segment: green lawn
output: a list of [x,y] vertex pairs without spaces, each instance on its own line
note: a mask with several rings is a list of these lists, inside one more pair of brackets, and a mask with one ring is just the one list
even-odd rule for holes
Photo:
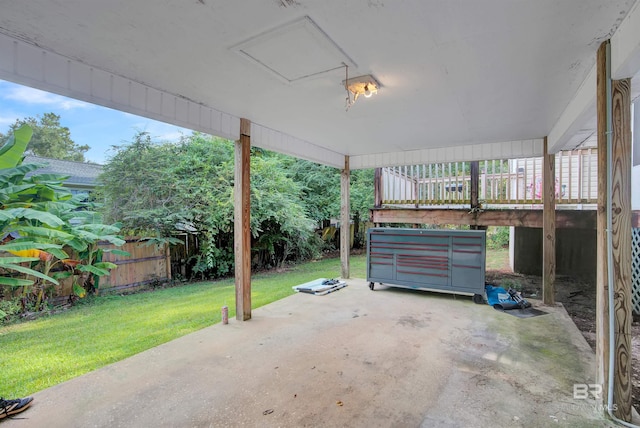
[[[106,296],[88,299],[65,312],[31,321],[0,328],[0,397],[18,397],[27,395],[96,369],[202,328],[220,322],[222,305],[229,306],[230,317],[235,316],[235,291],[232,279],[213,282],[204,282],[139,294]],[[340,276],[340,258],[332,258],[298,265],[284,272],[273,272],[254,275],[252,282],[252,307],[256,308],[293,294],[291,287],[321,277],[332,278]],[[366,256],[358,255],[351,258],[351,277],[366,278]],[[508,251],[487,252],[487,269],[498,269],[503,265]]]
[[510,270],[509,261],[509,248],[502,248],[500,249],[487,250],[486,257],[486,270]]

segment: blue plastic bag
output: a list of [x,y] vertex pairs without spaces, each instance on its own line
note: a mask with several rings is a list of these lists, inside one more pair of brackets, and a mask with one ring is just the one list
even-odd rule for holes
[[499,310],[522,309],[531,306],[530,303],[518,296],[517,297],[521,301],[516,301],[506,289],[491,285],[485,285],[485,290],[487,297],[488,304]]

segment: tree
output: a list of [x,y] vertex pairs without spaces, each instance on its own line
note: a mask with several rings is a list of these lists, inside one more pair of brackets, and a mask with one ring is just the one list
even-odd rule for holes
[[111,221],[122,221],[124,229],[142,231],[157,236],[169,236],[174,229],[177,219],[184,219],[185,208],[174,202],[177,194],[172,174],[177,154],[175,144],[155,144],[147,132],[137,132],[131,144],[124,146],[114,146],[116,153],[104,167],[99,181],[104,185],[95,192],[97,201],[102,197],[107,201],[106,217]]
[[361,221],[365,221],[369,219],[369,211],[373,208],[374,202],[374,169],[364,169],[351,171],[350,190],[350,195],[351,215],[354,220]]
[[325,221],[338,217],[340,212],[340,170],[338,169],[308,161],[299,159],[284,155],[278,155],[290,178],[302,186],[303,198],[303,203],[308,214],[320,226]]
[[[200,247],[194,261],[193,271],[203,277],[216,277],[231,274],[233,267],[233,209],[234,151],[230,141],[197,133],[185,137],[178,143],[153,143],[146,133],[138,133],[130,145],[118,147],[116,153],[104,168],[101,179],[107,217],[112,221],[121,221],[131,233],[167,238],[177,231],[197,233]],[[288,261],[304,259],[315,255],[321,246],[314,232],[314,221],[308,217],[302,186],[290,177],[280,155],[254,148],[251,160],[251,227],[254,268],[266,268],[276,266]]]
[[369,210],[374,206],[374,169],[366,169],[364,170],[355,170],[351,172],[350,188],[350,205],[351,217],[354,223],[354,239],[353,246],[360,249],[365,243],[364,231],[360,227],[361,223],[369,220]]
[[71,138],[69,128],[61,126],[60,121],[60,116],[50,112],[37,117],[29,117],[25,119],[18,119],[15,123],[11,125],[7,135],[0,133],[0,141],[4,141],[8,136],[19,128],[24,124],[28,125],[33,131],[33,135],[27,147],[25,154],[64,160],[85,162],[84,153],[89,150],[89,145],[78,145]]
[[263,155],[255,153],[251,161],[252,181],[251,185],[252,205],[252,213],[251,226],[254,237],[252,249],[257,252],[257,256],[265,267],[278,266],[288,260],[303,260],[314,256],[320,245],[320,239],[314,234],[316,222],[307,215],[303,186],[290,178],[287,174],[280,157],[270,152],[265,151]]

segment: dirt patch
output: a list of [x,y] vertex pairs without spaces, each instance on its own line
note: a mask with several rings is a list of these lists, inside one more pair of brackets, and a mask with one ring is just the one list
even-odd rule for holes
[[[568,313],[591,347],[595,352],[596,342],[596,286],[593,280],[585,278],[577,278],[565,276],[556,276],[556,301],[562,303]],[[505,288],[510,287],[519,288],[525,298],[529,297],[542,300],[542,277],[515,274],[509,271],[492,270],[486,272],[486,281],[491,284],[501,286]],[[640,323],[635,316],[631,331],[632,337],[632,403],[635,409],[640,412],[640,362],[638,358],[640,354]]]

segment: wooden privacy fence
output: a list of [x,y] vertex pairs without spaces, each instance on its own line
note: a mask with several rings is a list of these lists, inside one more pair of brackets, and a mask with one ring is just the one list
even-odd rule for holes
[[[128,252],[130,256],[122,256],[109,253],[104,253],[102,261],[109,262],[116,264],[117,268],[111,270],[110,275],[100,277],[96,288],[99,293],[110,292],[127,289],[132,289],[155,282],[163,282],[171,279],[171,263],[168,245],[158,246],[154,244],[148,246],[145,239],[130,237],[125,239],[126,243],[120,247],[116,247],[105,241],[98,244],[99,249],[111,249],[115,248]],[[74,275],[59,281],[59,285],[53,286],[53,290],[47,291],[51,302],[56,303],[64,302],[67,298],[73,294],[73,282],[78,278]],[[23,292],[23,288],[19,287],[10,291],[4,298],[8,298],[19,295]]]
[[[104,253],[102,261],[109,262],[116,264],[117,268],[111,270],[110,275],[100,277],[97,289],[99,293],[130,289],[134,289],[138,287],[158,281],[161,282],[171,279],[170,265],[170,256],[166,245],[159,247],[155,244],[147,245],[146,240],[134,237],[126,237],[124,246],[116,247],[105,241],[98,244],[100,249],[112,249],[116,248],[128,252],[131,256],[122,256],[109,253]],[[73,295],[73,277],[60,281],[60,285],[56,286],[55,301]]]
[[110,275],[100,278],[99,291],[113,291],[141,286],[157,281],[163,281],[171,279],[171,265],[168,245],[159,246],[154,244],[148,245],[146,240],[129,236],[122,247],[115,247],[107,242],[98,244],[101,249],[117,248],[128,252],[131,256],[121,256],[110,253],[104,253],[103,261],[111,262],[119,266],[112,270]]

